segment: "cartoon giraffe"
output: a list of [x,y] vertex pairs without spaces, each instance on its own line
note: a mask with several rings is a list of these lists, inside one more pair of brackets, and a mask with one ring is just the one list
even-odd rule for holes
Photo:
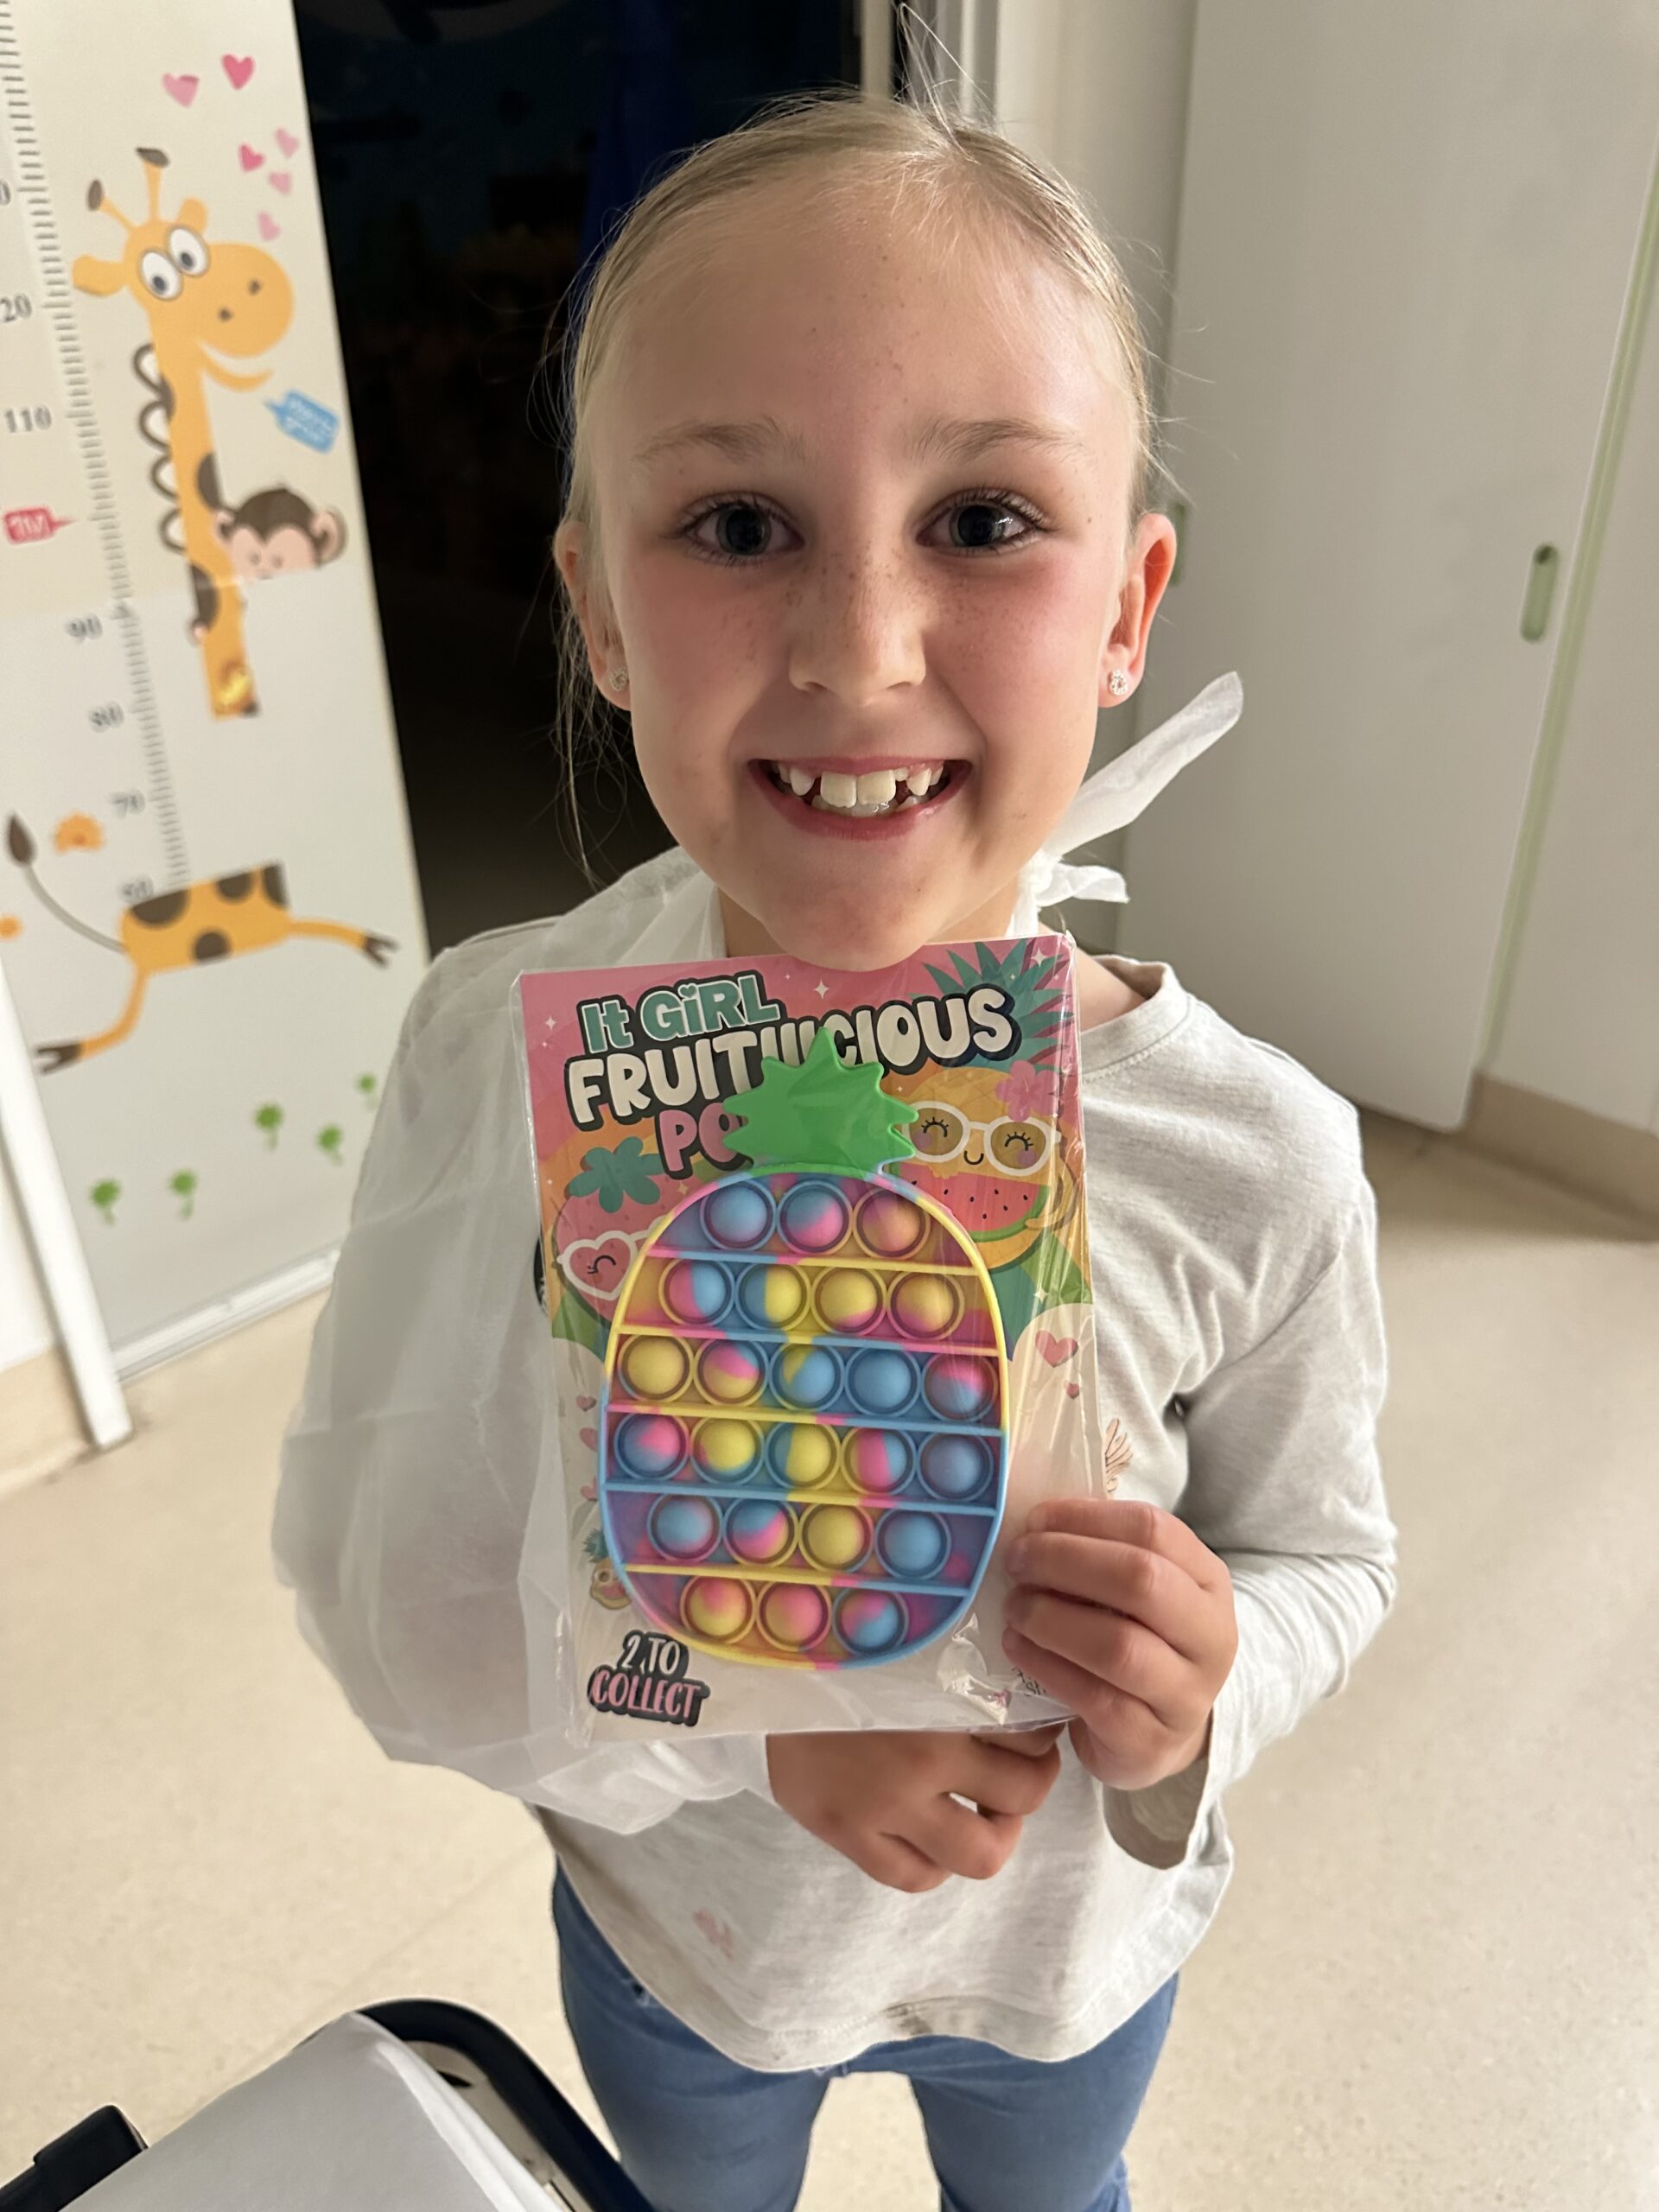
[[34,1047],[40,1072],[50,1072],[120,1043],[136,1027],[149,982],[154,976],[273,947],[294,937],[338,941],[359,950],[383,967],[396,942],[378,934],[321,919],[296,919],[289,914],[284,868],[279,862],[148,897],[124,908],[116,938],[92,929],[58,904],[35,874],[35,842],[24,823],[14,815],[8,824],[8,849],[46,907],[69,927],[92,941],[127,956],[136,970],[128,1001],[117,1022],[92,1037]]
[[[287,330],[294,307],[291,284],[279,264],[261,249],[241,243],[205,242],[207,212],[200,199],[186,199],[170,219],[160,213],[161,178],[168,157],[154,149],[138,149],[147,181],[148,219],[135,225],[108,200],[96,180],[88,189],[87,205],[116,219],[129,234],[121,260],[110,262],[83,254],[73,264],[73,284],[87,293],[106,297],[124,290],[141,304],[148,321],[150,340],[133,354],[134,369],[155,396],[139,412],[139,430],[162,454],[150,469],[151,482],[175,504],[161,526],[162,541],[189,561],[210,703],[216,718],[251,714],[258,708],[243,640],[241,592],[215,520],[224,506],[205,389],[208,378],[233,391],[252,391],[266,380],[269,371],[244,376],[224,367],[215,355],[246,359],[267,352]],[[181,524],[182,541],[168,534],[175,521]],[[169,486],[162,473],[170,462],[174,480]],[[159,412],[165,437],[153,425]]]

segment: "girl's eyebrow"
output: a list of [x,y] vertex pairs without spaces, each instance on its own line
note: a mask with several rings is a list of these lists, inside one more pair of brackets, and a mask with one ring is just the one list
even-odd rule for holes
[[[1089,450],[1084,440],[1058,424],[1024,417],[963,418],[935,416],[922,423],[909,442],[908,456],[915,461],[940,456],[963,461],[998,445],[1023,442],[1081,460],[1089,459]],[[807,458],[804,441],[767,416],[744,422],[686,421],[669,427],[650,440],[635,455],[632,467],[639,474],[668,454],[687,447],[709,446],[735,461],[752,461],[773,452],[804,467]]]

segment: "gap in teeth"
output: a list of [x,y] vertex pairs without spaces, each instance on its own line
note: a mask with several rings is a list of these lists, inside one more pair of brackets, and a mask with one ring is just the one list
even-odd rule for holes
[[942,788],[946,779],[944,765],[916,764],[904,770],[876,770],[855,775],[831,772],[821,777],[787,764],[772,763],[770,767],[776,785],[817,809],[862,819],[914,806],[935,790]]

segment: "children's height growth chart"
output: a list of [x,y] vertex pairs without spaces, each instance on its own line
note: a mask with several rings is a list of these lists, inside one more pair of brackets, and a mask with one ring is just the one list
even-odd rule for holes
[[402,1013],[425,959],[380,648],[302,90],[288,0],[149,0],[143,8],[0,0],[0,945],[111,1340],[131,1347],[335,1244]]

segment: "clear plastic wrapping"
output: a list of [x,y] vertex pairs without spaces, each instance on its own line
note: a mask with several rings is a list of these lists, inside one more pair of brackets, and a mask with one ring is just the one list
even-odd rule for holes
[[632,1740],[662,1731],[770,1733],[800,1728],[981,1726],[1052,1718],[1055,1707],[1002,1654],[1003,1550],[1039,1500],[1102,1491],[1070,941],[1046,936],[936,947],[883,974],[842,974],[783,957],[519,976],[513,1001],[541,1220],[559,1444],[531,1511],[519,1580],[556,1622],[557,1725],[576,1743]]

